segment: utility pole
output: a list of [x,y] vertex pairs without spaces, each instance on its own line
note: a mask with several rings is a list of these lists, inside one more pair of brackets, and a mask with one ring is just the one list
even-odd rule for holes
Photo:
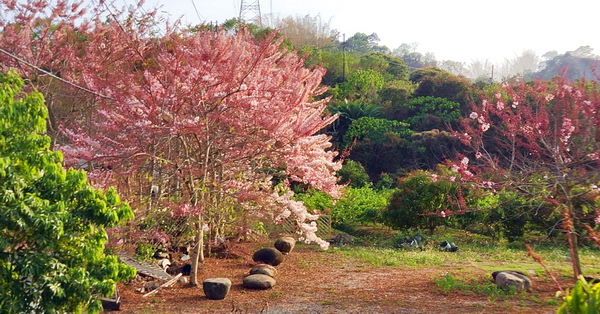
[[262,27],[262,23],[260,5],[260,0],[241,0],[239,19],[248,23],[252,23]]
[[343,82],[347,81],[346,80],[346,43],[345,34],[343,34],[342,53],[343,62],[342,67],[342,72]]

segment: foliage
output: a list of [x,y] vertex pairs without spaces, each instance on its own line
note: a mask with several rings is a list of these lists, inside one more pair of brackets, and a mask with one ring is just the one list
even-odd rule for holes
[[382,46],[378,45],[380,40],[377,34],[373,33],[369,35],[363,33],[357,32],[343,43],[342,44],[345,48],[351,51],[363,54],[374,52],[389,52],[389,48]]
[[338,226],[342,224],[355,222],[362,223],[373,223],[381,220],[381,211],[387,206],[389,197],[393,190],[387,189],[376,190],[368,186],[358,188],[346,187],[344,193],[344,198],[333,202],[332,198],[321,192],[312,190],[307,193],[300,193],[296,195],[296,199],[305,203],[308,208],[322,213],[326,213],[332,216],[332,223]]
[[429,96],[412,98],[408,103],[404,104],[403,106],[407,111],[407,117],[402,121],[410,124],[412,130],[418,131],[436,129],[444,129],[457,123],[461,117],[460,112],[460,104],[448,100],[444,98]]
[[[560,228],[566,232],[571,252],[575,279],[581,272],[578,260],[576,229],[583,223],[590,224],[598,215],[598,191],[597,184],[600,180],[600,143],[598,139],[598,128],[600,124],[600,92],[597,85],[584,81],[572,83],[560,77],[550,81],[522,82],[502,85],[497,93],[473,107],[473,112],[462,123],[463,130],[455,134],[470,149],[469,154],[474,157],[469,167],[463,167],[456,163],[455,167],[463,169],[464,179],[476,182],[487,182],[498,190],[505,189],[517,192],[524,198],[536,199],[552,205],[552,210],[545,215],[560,213]],[[469,165],[469,159],[465,157],[463,165]]]
[[470,81],[463,77],[457,76],[437,68],[423,68],[411,73],[410,80],[416,82],[419,84],[412,97],[432,96],[446,99],[449,101],[459,103],[461,109],[460,113],[464,116],[468,115],[469,107],[473,101]]
[[351,125],[353,121],[362,117],[371,117],[376,118],[381,115],[381,107],[371,104],[366,104],[361,101],[347,101],[334,106],[328,106],[328,109],[331,113],[339,116],[337,120],[332,123],[330,128],[333,135],[333,141],[337,142],[341,142],[350,125]]
[[107,240],[106,228],[115,227],[120,221],[133,218],[131,210],[127,204],[121,202],[112,188],[104,193],[89,186],[84,171],[62,169],[62,155],[50,149],[50,138],[45,135],[47,112],[42,95],[38,92],[22,93],[24,83],[15,71],[0,75],[0,286],[0,312],[5,313],[101,311],[100,301],[94,299],[95,294],[107,296],[114,292],[116,282],[133,277],[135,273],[133,269],[120,263],[117,257],[105,254],[104,245]]
[[363,70],[373,70],[381,73],[386,82],[389,81],[404,81],[408,80],[409,74],[409,68],[403,60],[383,53],[370,53],[360,57],[359,64]]
[[494,200],[489,200],[484,195],[479,195],[477,190],[474,186],[466,187],[461,185],[450,179],[421,170],[416,170],[401,179],[396,190],[392,195],[388,206],[383,213],[384,220],[392,226],[401,229],[426,229],[433,233],[438,226],[456,223],[455,219],[449,218],[451,213],[459,213],[471,216],[473,212],[492,205]]
[[342,184],[347,184],[353,188],[358,188],[367,187],[371,185],[368,175],[363,165],[356,161],[348,159],[344,164],[337,174],[340,178],[339,183]]
[[360,188],[347,188],[343,198],[337,201],[331,210],[332,222],[338,224],[349,222],[372,223],[381,221],[381,212],[385,209],[388,204],[390,195],[393,190],[377,190],[370,187],[362,187]]
[[[318,217],[308,213],[302,204],[293,200],[292,182],[300,182],[339,197],[340,190],[335,173],[341,166],[341,160],[333,161],[337,153],[330,149],[329,136],[317,133],[337,118],[323,114],[328,98],[317,99],[326,91],[320,84],[325,71],[322,67],[305,68],[303,58],[282,48],[283,38],[274,33],[265,33],[255,38],[246,28],[233,31],[200,29],[192,32],[178,29],[177,24],[158,25],[153,12],[141,13],[134,6],[126,10],[111,10],[108,5],[97,7],[86,17],[73,15],[70,7],[61,2],[54,4],[10,4],[19,25],[3,21],[4,31],[0,37],[3,46],[14,47],[13,53],[40,68],[49,66],[60,71],[62,77],[82,86],[95,96],[92,113],[63,123],[63,136],[70,141],[60,146],[69,165],[86,164],[90,178],[100,185],[118,184],[125,196],[145,206],[167,208],[176,215],[194,217],[198,254],[192,261],[201,260],[205,228],[210,228],[212,240],[220,235],[217,231],[231,223],[231,213],[243,229],[252,224],[250,219],[267,215],[279,220],[293,215],[309,242],[314,241],[326,248],[329,244],[315,235],[315,228],[308,222]],[[5,57],[2,66],[13,64],[14,60]],[[30,30],[36,28],[41,36],[32,36]],[[74,34],[83,41],[75,41],[68,36]],[[148,196],[156,190],[155,200]]]
[[600,283],[593,284],[589,283],[580,275],[572,291],[567,291],[564,297],[564,303],[559,308],[557,312],[561,314],[566,313],[600,313]]
[[381,73],[371,69],[366,70],[358,70],[354,71],[348,76],[347,81],[340,84],[333,89],[334,93],[336,99],[347,99],[367,101],[372,100],[377,96],[377,92],[384,86],[385,81],[383,76]]
[[269,25],[273,25],[273,28],[278,30],[286,39],[290,41],[294,47],[312,46],[313,47],[326,47],[332,44],[339,36],[339,32],[331,28],[330,21],[323,21],[320,15],[314,16],[307,15],[294,17],[290,16],[282,18],[271,16],[269,18]]
[[380,145],[384,143],[387,137],[395,137],[399,138],[410,134],[410,130],[407,130],[408,124],[397,121],[383,119],[379,119],[371,117],[363,117],[353,121],[344,136],[343,142],[345,147],[349,145],[356,140],[363,141],[368,141],[372,143]]

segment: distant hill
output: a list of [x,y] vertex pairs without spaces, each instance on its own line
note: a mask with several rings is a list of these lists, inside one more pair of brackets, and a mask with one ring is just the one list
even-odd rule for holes
[[530,74],[531,78],[547,80],[558,75],[563,75],[569,79],[573,80],[583,78],[587,80],[600,81],[600,59],[592,57],[580,57],[568,52],[564,54],[556,56],[553,58],[543,62],[541,68],[538,72],[534,72]]

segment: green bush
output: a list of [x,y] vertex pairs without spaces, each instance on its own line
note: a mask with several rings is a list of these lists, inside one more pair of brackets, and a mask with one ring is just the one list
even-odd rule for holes
[[129,206],[121,201],[113,188],[104,192],[89,186],[84,171],[62,168],[62,154],[50,149],[51,139],[45,134],[47,111],[42,94],[36,92],[22,93],[24,83],[17,73],[0,74],[0,313],[47,313],[80,312],[93,313],[102,311],[101,302],[93,296],[99,295],[108,296],[114,293],[116,282],[135,276],[135,269],[121,263],[116,256],[105,254],[105,245],[108,239],[106,228],[116,227],[120,221],[132,219],[133,214]]
[[422,170],[416,170],[407,175],[398,185],[398,187],[391,196],[389,203],[383,213],[384,221],[399,229],[428,229],[432,234],[439,225],[464,227],[472,223],[481,216],[479,211],[489,207],[494,203],[487,193],[480,194],[478,190],[472,186],[465,186],[442,177]]
[[342,168],[338,172],[337,174],[340,179],[339,182],[341,184],[349,184],[350,187],[354,188],[358,188],[367,187],[371,185],[368,175],[363,165],[359,162],[349,159],[345,161],[345,162]]
[[564,298],[564,302],[559,308],[557,312],[561,314],[564,313],[600,313],[600,283],[593,285],[589,284],[581,275],[572,291],[567,291]]
[[389,197],[393,190],[385,189],[377,190],[370,187],[355,188],[347,187],[344,192],[344,197],[334,203],[332,198],[324,193],[319,191],[312,190],[306,193],[300,193],[296,195],[296,199],[303,202],[311,210],[315,210],[319,212],[331,215],[333,224],[337,225],[349,222],[368,223],[372,223],[381,221],[381,211],[387,206]]

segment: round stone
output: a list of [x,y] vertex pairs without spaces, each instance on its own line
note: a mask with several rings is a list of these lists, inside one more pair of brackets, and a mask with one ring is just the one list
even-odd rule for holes
[[276,283],[275,279],[270,276],[262,274],[255,274],[247,276],[243,279],[243,285],[245,288],[256,289],[268,289],[273,287]]
[[211,299],[218,300],[224,299],[227,295],[230,289],[232,283],[231,283],[230,279],[226,278],[210,278],[203,281],[203,289],[205,294],[207,298]]

